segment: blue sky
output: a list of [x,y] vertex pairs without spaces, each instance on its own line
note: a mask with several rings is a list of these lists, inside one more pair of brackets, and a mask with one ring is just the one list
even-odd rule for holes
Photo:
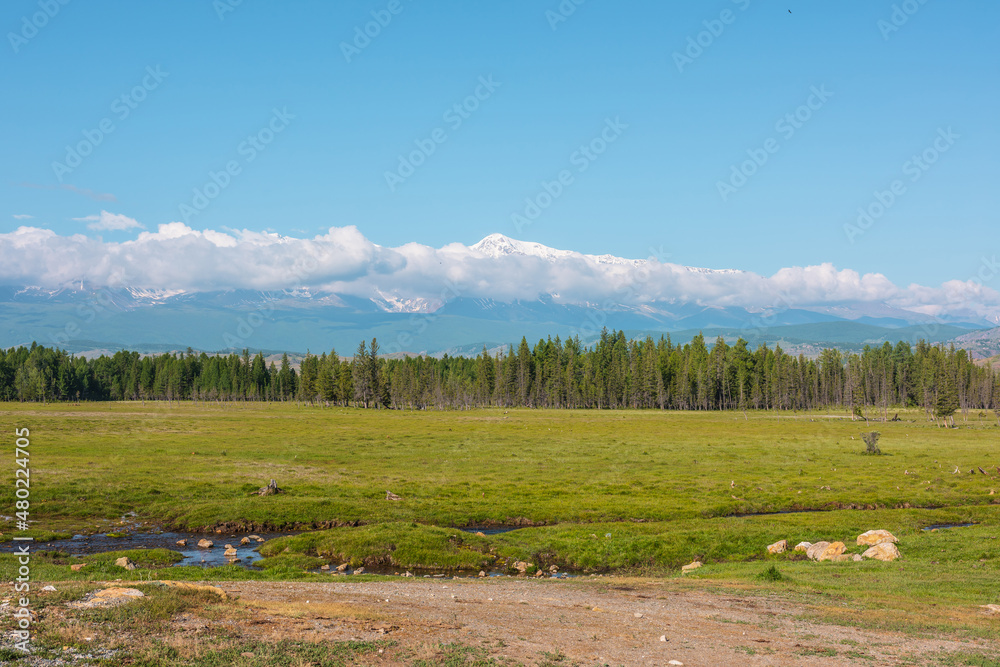
[[[584,1],[568,16],[558,15],[560,2],[279,2],[190,0],[158,3],[8,0],[0,8],[0,79],[2,132],[0,234],[24,225],[124,242],[143,230],[88,230],[102,210],[136,220],[150,230],[178,220],[197,230],[249,229],[306,238],[351,224],[376,245],[472,243],[493,232],[587,253],[646,257],[650,247],[666,249],[679,264],[751,270],[767,277],[783,267],[832,263],[841,269],[883,273],[896,285],[966,280],[997,250],[1000,48],[1000,4],[910,0],[908,15],[888,1],[817,2],[745,0],[690,3]],[[890,191],[898,180],[894,201],[866,229],[844,232],[862,207],[878,212],[876,192]],[[516,225],[511,215],[525,213],[528,198],[547,204],[543,182],[556,182],[564,175],[562,191],[528,224]],[[419,167],[391,187],[386,178],[419,144],[435,146]],[[102,125],[113,128],[77,166],[65,171],[67,148],[89,140]],[[348,58],[342,50],[373,18],[372,12],[392,19]],[[723,198],[719,188],[744,161],[764,154],[768,159]],[[211,183],[211,173],[227,185],[199,211],[193,191]],[[910,159],[927,151],[935,163],[916,167]],[[691,39],[703,45],[678,65]],[[579,149],[592,143],[604,152],[588,156]],[[797,111],[805,121],[778,123]],[[36,19],[48,4],[52,18]],[[449,109],[465,103],[464,117]]]

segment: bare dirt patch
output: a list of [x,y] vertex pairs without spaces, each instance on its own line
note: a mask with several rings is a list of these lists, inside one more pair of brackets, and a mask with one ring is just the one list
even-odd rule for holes
[[492,657],[534,664],[546,655],[562,654],[569,664],[662,665],[673,659],[688,665],[773,665],[802,664],[835,666],[858,665],[934,664],[945,653],[992,652],[987,642],[931,639],[803,620],[809,607],[773,596],[746,597],[683,589],[669,582],[610,578],[577,582],[561,581],[441,579],[393,582],[359,582],[340,577],[328,583],[226,582],[217,585],[236,595],[254,616],[243,631],[261,640],[299,639],[313,641],[393,639],[401,646],[418,652],[446,642],[485,648]]

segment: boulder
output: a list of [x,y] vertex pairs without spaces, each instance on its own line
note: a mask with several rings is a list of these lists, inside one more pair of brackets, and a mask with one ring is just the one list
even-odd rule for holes
[[861,555],[865,558],[869,558],[887,562],[896,560],[900,557],[900,553],[894,543],[890,542],[882,542],[871,547]]
[[803,541],[797,544],[794,548],[794,552],[806,552],[812,545],[812,543]]
[[321,572],[322,571],[327,571],[331,569],[331,568],[330,564],[325,564],[320,567]]
[[76,572],[81,570],[85,567],[86,563],[80,563],[78,564],[72,564],[71,567],[71,571],[72,571]]
[[685,574],[698,568],[702,567],[703,563],[699,561],[693,561],[692,563],[685,565],[681,567],[682,574]]
[[870,530],[862,534],[857,537],[857,544],[872,546],[885,542],[897,543],[898,539],[886,530],[879,529],[877,530]]
[[353,574],[357,575],[362,574],[366,571],[364,567],[360,567],[354,570],[353,569]]
[[545,573],[544,572],[542,569],[540,569],[536,571],[534,576],[537,578],[543,577]]
[[558,566],[554,565],[551,565],[548,569],[549,573],[556,574],[559,570]]
[[346,571],[349,567],[349,563],[342,563],[336,567],[337,572],[342,572]]
[[247,539],[251,540],[262,541],[264,540],[259,536],[255,534],[250,534]]
[[767,546],[767,552],[770,554],[779,554],[784,553],[787,549],[788,545],[787,540],[784,539]]
[[833,560],[834,557],[842,555],[846,549],[846,545],[842,542],[835,542],[831,543],[822,541],[814,544],[806,550],[807,555],[810,559],[818,561]]
[[187,546],[187,539],[182,539],[177,541],[176,540],[176,545],[179,546],[183,547]]
[[212,541],[205,539],[200,539],[196,545],[200,548],[206,548],[204,549],[212,548],[214,543]]
[[115,561],[115,565],[126,569],[131,571],[136,569],[136,564],[127,557],[121,557]]
[[224,551],[224,556],[228,558],[233,558],[237,557],[238,553],[237,549],[230,547]]
[[822,554],[825,549],[831,545],[826,540],[811,544],[806,550],[806,553],[809,559],[814,560],[818,560],[820,554]]
[[486,576],[486,572],[481,570],[478,574],[478,577],[481,578],[485,578]]
[[513,568],[517,570],[521,575],[526,574],[527,569],[533,564],[522,561],[515,561],[513,564]]
[[249,545],[251,541],[249,537],[243,537],[240,541],[240,545],[243,546]]

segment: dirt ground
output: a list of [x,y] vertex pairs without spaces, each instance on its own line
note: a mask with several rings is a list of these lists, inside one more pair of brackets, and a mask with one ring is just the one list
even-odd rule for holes
[[[437,644],[454,642],[486,648],[492,657],[506,657],[532,665],[561,653],[565,664],[600,665],[664,665],[681,663],[690,666],[749,665],[866,665],[935,664],[947,653],[993,652],[986,642],[915,638],[907,635],[812,622],[800,618],[806,609],[775,597],[731,595],[680,588],[664,582],[610,578],[580,581],[501,579],[422,579],[393,582],[359,582],[340,576],[329,583],[225,582],[215,584],[234,594],[254,611],[245,634],[269,641],[287,638],[313,640],[390,639],[411,650],[430,649]],[[192,633],[205,626],[199,618],[186,617],[176,620],[176,633]]]

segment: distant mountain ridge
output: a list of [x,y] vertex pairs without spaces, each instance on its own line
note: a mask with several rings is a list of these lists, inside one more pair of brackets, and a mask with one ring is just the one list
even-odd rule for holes
[[[783,308],[708,305],[679,299],[620,304],[603,297],[571,304],[557,294],[541,294],[533,300],[462,296],[440,298],[403,297],[388,290],[375,289],[368,295],[342,294],[305,287],[280,291],[239,290],[195,291],[93,286],[79,280],[54,288],[20,285],[0,286],[0,347],[37,342],[76,351],[124,348],[157,351],[190,347],[207,351],[242,349],[299,352],[335,349],[349,355],[362,339],[378,338],[384,352],[441,354],[501,347],[547,336],[580,337],[585,344],[595,340],[603,327],[652,336],[669,333],[679,340],[704,330],[706,337],[745,338],[753,344],[781,344],[807,353],[824,345],[855,349],[862,345],[925,338],[934,341],[966,340],[979,356],[1000,352],[1000,329],[985,331],[990,322],[937,318],[882,303],[858,302]],[[655,259],[627,259],[610,255],[589,255],[491,234],[468,248],[484,261],[542,261],[554,264],[583,262],[638,270]],[[728,276],[751,275],[739,270],[679,267],[690,274]]]

